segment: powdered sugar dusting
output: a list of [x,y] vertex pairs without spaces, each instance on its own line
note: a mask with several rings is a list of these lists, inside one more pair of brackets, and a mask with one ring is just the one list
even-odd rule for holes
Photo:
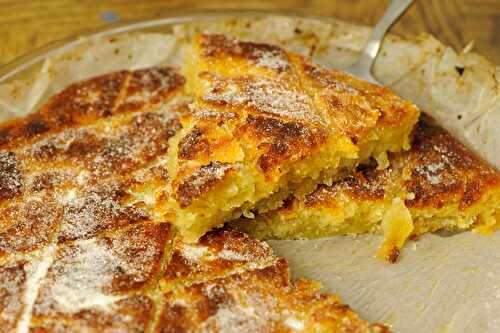
[[17,323],[16,322],[22,314],[24,307],[23,297],[25,289],[26,279],[27,279],[26,266],[28,265],[24,260],[7,265],[0,266],[0,322],[2,325],[3,332],[7,332],[7,330],[14,330]]
[[267,50],[257,49],[254,53],[257,59],[256,61],[256,65],[278,71],[284,71],[291,67],[285,53],[281,49],[273,49]]
[[216,163],[212,163],[211,165],[204,167],[200,168],[193,176],[193,186],[198,187],[202,187],[211,181],[216,180],[221,180],[224,176],[226,171],[233,167],[229,164]]
[[248,299],[247,305],[236,302],[232,293],[221,284],[217,283],[213,284],[209,283],[203,287],[203,292],[209,301],[216,302],[217,306],[217,312],[206,320],[202,325],[200,331],[203,332],[210,332],[216,330],[222,333],[239,332],[254,332],[264,330],[268,324],[268,318],[264,316],[259,316],[256,310],[252,305],[252,300]]
[[15,154],[11,152],[0,151],[0,198],[9,198],[14,196],[20,192],[22,184],[22,180],[20,171],[18,169],[18,163],[15,157]]
[[254,308],[250,307],[246,307],[239,304],[229,307],[222,307],[217,310],[216,314],[208,319],[199,330],[201,332],[213,332],[215,328],[219,333],[248,332],[256,332],[265,331],[268,325],[267,318],[257,315]]
[[202,35],[200,41],[200,46],[204,57],[210,57],[223,54],[222,58],[229,56],[239,59],[243,59],[256,65],[257,66],[267,68],[281,73],[290,69],[290,64],[289,64],[286,52],[282,49],[276,46],[265,44],[241,41],[235,38],[229,38],[223,35]]
[[[149,293],[160,293],[156,278],[164,275],[162,259],[167,240],[171,236],[169,225],[152,223],[142,202],[136,201],[132,206],[130,188],[138,184],[148,186],[149,176],[139,171],[167,152],[168,140],[181,128],[173,105],[165,103],[156,104],[183,78],[164,78],[165,72],[156,69],[135,72],[129,80],[108,82],[104,88],[98,85],[104,78],[97,79],[90,88],[83,85],[74,97],[68,97],[78,110],[69,118],[61,117],[53,128],[32,140],[37,142],[0,157],[0,176],[8,173],[6,189],[14,192],[21,188],[25,191],[19,201],[32,204],[16,208],[16,213],[27,211],[26,218],[20,219],[18,214],[12,218],[23,222],[24,228],[12,230],[13,239],[27,245],[13,247],[14,256],[33,258],[34,245],[42,246],[40,262],[34,261],[28,272],[29,277],[22,302],[26,305],[17,332],[27,332],[33,324],[42,330],[53,331],[104,329],[109,331],[144,330],[151,322],[148,312],[153,306]],[[276,309],[280,295],[270,295],[267,291],[288,278],[287,272],[266,271],[263,290],[243,292],[244,288],[253,289],[261,281],[245,280],[252,269],[266,267],[277,261],[268,246],[235,234],[223,234],[222,241],[211,246],[185,245],[181,252],[197,273],[188,275],[190,285],[210,280],[205,292],[211,303],[218,304],[205,323],[195,322],[210,331],[217,329],[222,332],[262,330],[274,321],[285,319]],[[302,121],[322,121],[315,113],[307,96],[285,82],[244,77],[229,82],[225,98],[239,107],[243,105],[248,113],[260,112]],[[199,168],[190,180],[191,194],[221,179],[237,165],[214,162]],[[252,48],[251,59],[257,66],[282,71],[288,66],[286,54],[276,48],[247,44]],[[234,278],[232,291],[227,299],[214,280],[227,275]],[[239,117],[239,111],[219,113],[225,117]],[[28,220],[34,221],[39,228],[29,228]],[[70,105],[63,99],[60,105],[61,110]],[[157,202],[151,196],[146,202],[154,206]],[[28,237],[29,231],[36,236],[33,241]],[[142,300],[128,302],[135,297]],[[122,82],[131,84],[123,88]],[[184,303],[190,304],[187,295]],[[156,294],[155,299],[165,296]]]
[[28,271],[28,279],[25,286],[24,305],[25,306],[24,311],[16,329],[16,333],[24,333],[28,332],[32,314],[32,311],[39,292],[40,283],[46,275],[48,270],[54,259],[55,246],[50,246],[43,251],[40,255],[41,261],[37,263],[33,262]]
[[142,224],[107,237],[86,239],[73,242],[70,246],[60,246],[54,262],[42,284],[40,293],[34,308],[35,316],[57,316],[61,314],[75,314],[82,310],[89,310],[96,309],[103,313],[113,314],[118,310],[118,301],[126,298],[125,293],[142,288],[153,275],[161,256],[168,231],[162,225]]
[[64,190],[56,196],[56,200],[62,205],[71,204],[69,203],[75,202],[75,201],[77,198],[77,190],[73,188],[71,188],[67,190]]
[[34,250],[49,243],[59,222],[60,212],[57,206],[52,203],[50,196],[42,196],[39,198],[33,195],[30,199],[23,202],[12,203],[3,208],[1,212],[6,228],[0,232],[0,252],[9,253],[23,252]]
[[[27,175],[39,173],[38,169],[45,170],[49,169],[64,170],[71,177],[61,178],[60,181],[82,186],[88,182],[100,178],[111,177],[129,172],[141,167],[159,155],[166,153],[168,146],[168,140],[180,127],[178,120],[182,107],[187,103],[187,99],[177,98],[150,111],[133,113],[122,118],[120,122],[114,123],[94,124],[81,128],[70,128],[48,136],[30,146],[20,149],[18,153],[20,159],[29,161],[24,171]],[[31,176],[32,187],[37,187],[34,181],[43,182],[45,180]]]
[[52,267],[40,298],[35,306],[35,313],[41,314],[53,311],[64,313],[77,313],[80,309],[93,308],[98,308],[102,310],[106,310],[122,297],[107,294],[106,289],[110,287],[118,267],[126,271],[129,267],[128,263],[113,254],[105,244],[94,239],[79,241],[75,246],[62,249]]
[[177,199],[182,207],[186,207],[192,203],[193,201],[198,199],[209,190],[211,186],[223,179],[227,172],[237,167],[237,165],[228,163],[222,163],[218,161],[211,161],[209,164],[201,166],[196,170],[179,185],[177,191]]
[[225,247],[219,252],[218,256],[222,259],[230,261],[250,261],[254,258],[251,254],[242,252],[240,251],[236,251]]
[[112,184],[101,188],[90,188],[86,191],[77,195],[71,189],[59,197],[59,201],[64,204],[63,209],[63,221],[60,232],[60,237],[69,239],[73,239],[84,236],[98,229],[102,229],[108,225],[123,212],[124,208],[117,202]]
[[304,322],[294,317],[287,317],[284,322],[287,326],[296,331],[300,331],[304,329]]
[[185,258],[192,263],[195,263],[199,262],[202,257],[208,252],[208,248],[204,246],[193,245],[185,243],[186,244],[182,244],[181,249],[182,254],[184,258]]
[[122,105],[130,103],[141,103],[148,102],[153,103],[158,101],[158,99],[161,95],[169,92],[178,86],[184,83],[184,79],[173,69],[164,67],[153,67],[150,68],[133,71],[131,77],[124,101],[122,101]]
[[443,161],[433,162],[427,161],[427,163],[423,163],[417,166],[414,171],[418,176],[422,176],[429,184],[433,185],[437,185],[442,184],[445,180],[441,175],[446,172],[447,165]]
[[321,118],[316,114],[309,98],[306,94],[293,88],[278,80],[270,80],[262,78],[246,77],[234,78],[236,79],[220,78],[215,78],[208,90],[206,94],[202,96],[202,100],[209,103],[220,104],[226,104],[236,107],[246,107],[263,113],[267,113],[298,120],[315,122],[318,123],[322,122]]

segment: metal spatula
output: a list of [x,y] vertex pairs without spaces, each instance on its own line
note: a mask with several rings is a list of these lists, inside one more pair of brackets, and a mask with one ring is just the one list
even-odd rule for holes
[[355,63],[345,68],[341,68],[341,69],[367,81],[380,85],[381,83],[374,78],[371,72],[373,64],[378,54],[383,39],[388,30],[407,9],[415,0],[392,0],[380,21],[375,26],[364,49],[363,49],[359,58]]

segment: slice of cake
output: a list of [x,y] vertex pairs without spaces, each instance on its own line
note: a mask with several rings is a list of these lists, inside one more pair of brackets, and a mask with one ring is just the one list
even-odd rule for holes
[[166,219],[168,215],[158,202],[168,199],[169,176],[166,169],[168,140],[179,131],[189,100],[183,93],[184,78],[174,69],[165,66],[113,73],[74,84],[55,96],[40,110],[27,117],[0,125],[0,313],[0,332],[33,333],[62,332],[236,332],[249,331],[272,332],[317,331],[386,332],[388,328],[362,320],[335,296],[320,292],[318,283],[305,280],[291,281],[286,260],[275,256],[267,244],[234,230],[222,229],[207,234],[196,243],[186,243]]
[[245,219],[237,222],[238,227],[259,238],[314,238],[345,234],[380,233],[384,235],[384,241],[378,254],[389,261],[395,261],[403,244],[410,237],[442,229],[454,231],[472,229],[487,233],[497,229],[500,215],[500,173],[461,144],[448,133],[433,123],[429,118],[425,117],[420,123],[415,135],[411,151],[393,154],[389,157],[390,167],[384,170],[377,170],[376,166],[359,168],[357,172],[329,186],[324,184],[303,199],[290,197],[282,208],[258,216],[254,219]]
[[273,255],[270,247],[265,243],[250,239],[246,234],[225,228],[214,231],[202,237],[198,243],[186,243],[178,239],[161,283],[163,293],[161,313],[156,327],[158,332],[349,332],[388,332],[387,328],[378,324],[371,325],[362,320],[336,297],[319,291],[320,283],[302,279],[292,282],[286,260]]
[[396,152],[409,147],[410,133],[420,114],[413,104],[398,97],[387,89],[363,82],[344,73],[322,68],[274,46],[234,40],[220,35],[203,35],[196,37],[186,57],[187,92],[194,96],[194,102],[190,105],[191,115],[183,120],[183,130],[171,139],[169,172],[172,177],[172,198],[165,205],[176,214],[172,221],[188,241],[195,241],[208,230],[242,214],[248,215],[280,207],[284,199],[293,191],[298,195],[304,195],[313,190],[317,183],[334,181],[361,162],[373,156],[384,168],[387,164],[386,151]]

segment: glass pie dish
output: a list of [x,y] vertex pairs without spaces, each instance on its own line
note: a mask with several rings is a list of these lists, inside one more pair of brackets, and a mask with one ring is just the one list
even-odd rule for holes
[[[500,234],[485,237],[470,233],[449,236],[427,235],[419,241],[408,245],[407,253],[397,265],[387,266],[372,257],[380,241],[378,236],[341,237],[313,240],[269,241],[276,252],[288,259],[295,274],[323,282],[326,289],[337,293],[366,319],[390,323],[396,331],[407,332],[444,330],[455,333],[466,330],[497,331],[500,327],[497,315],[500,310],[500,259]],[[239,10],[218,11],[177,11],[163,17],[131,22],[120,22],[109,27],[59,41],[28,54],[0,68],[0,115],[2,120],[29,113],[63,87],[82,78],[123,67],[138,67],[165,61],[164,51],[178,57],[175,43],[163,49],[156,43],[164,39],[141,39],[144,34],[157,37],[163,35],[185,38],[198,31],[225,32],[244,38],[264,40],[312,57],[322,64],[335,67],[353,62],[369,33],[369,28],[338,21],[328,17],[312,16],[309,10],[294,12]],[[495,126],[499,109],[497,92],[487,87],[496,85],[497,68],[475,54],[466,52],[458,54],[430,36],[406,37],[392,35],[387,38],[375,68],[375,73],[381,81],[431,114],[454,134],[498,167],[500,160]],[[125,50],[133,55],[128,61]],[[458,73],[456,67],[467,70]],[[131,40],[135,47],[127,45]]]

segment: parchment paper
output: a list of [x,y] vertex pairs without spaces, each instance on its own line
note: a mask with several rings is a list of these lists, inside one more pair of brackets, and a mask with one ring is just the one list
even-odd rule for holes
[[[471,233],[464,233],[445,238],[435,235],[427,235],[417,242],[411,242],[405,246],[401,260],[395,265],[384,264],[373,256],[381,241],[378,236],[341,237],[304,241],[270,241],[276,252],[289,260],[293,274],[322,281],[327,290],[338,294],[367,320],[389,323],[396,332],[500,332],[500,234],[487,237]],[[266,17],[262,18],[239,18],[176,26],[173,34],[139,33],[89,40],[70,51],[46,60],[39,73],[31,78],[0,85],[0,121],[32,112],[49,97],[71,83],[96,75],[120,69],[132,69],[160,64],[180,65],[182,58],[182,44],[194,33],[202,31],[226,33],[251,40],[278,44],[292,51],[312,55],[316,61],[333,67],[353,62],[369,33],[369,28],[333,20],[329,22],[285,17]],[[375,67],[375,74],[383,82],[430,114],[465,143],[498,167],[500,166],[500,148],[497,131],[500,124],[500,69],[474,53],[464,52],[458,54],[429,35],[407,38],[392,35],[387,38]]]

